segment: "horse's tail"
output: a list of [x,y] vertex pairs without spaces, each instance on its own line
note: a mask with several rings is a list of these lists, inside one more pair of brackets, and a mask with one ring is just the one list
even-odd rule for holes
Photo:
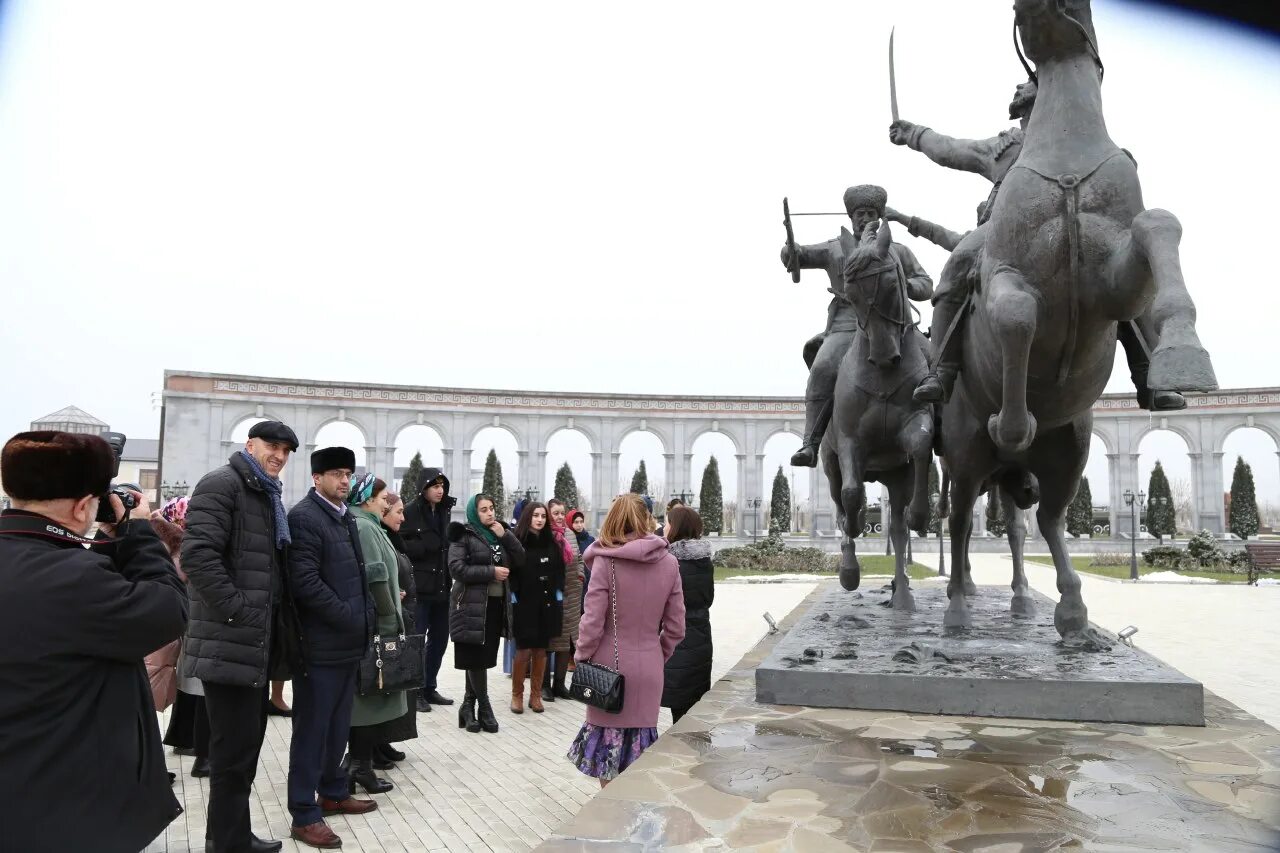
[[945,517],[949,515],[949,491],[951,479],[949,473],[943,465],[939,502],[938,511],[939,517]]

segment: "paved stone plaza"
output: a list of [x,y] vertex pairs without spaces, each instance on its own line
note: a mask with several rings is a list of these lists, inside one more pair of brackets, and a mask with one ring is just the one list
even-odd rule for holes
[[[456,728],[456,716],[443,709],[419,717],[421,737],[402,745],[410,760],[383,775],[397,784],[396,791],[376,797],[382,808],[366,818],[330,819],[348,851],[524,851],[583,824],[571,820],[598,791],[596,783],[578,773],[562,756],[582,720],[582,706],[567,701],[548,704],[546,714],[514,716],[504,710],[509,681],[494,678],[494,696],[502,729],[497,735],[472,735]],[[1094,621],[1113,630],[1132,623],[1140,627],[1137,644],[1206,685],[1210,691],[1273,725],[1280,724],[1280,686],[1271,674],[1280,651],[1280,588],[1130,584],[1085,577],[1085,598]],[[1242,751],[1217,729],[1069,726],[1075,736],[1103,729],[1110,748],[1143,740],[1154,730],[1166,741],[1143,755],[1202,774],[1181,802],[1214,815],[1280,815],[1280,736],[1270,729],[1248,730],[1255,751]],[[981,720],[829,710],[764,709],[745,698],[728,702],[721,693],[755,688],[745,674],[717,685],[716,696],[677,727],[686,736],[661,740],[652,761],[669,750],[687,756],[693,726],[708,732],[707,719],[719,720],[718,743],[733,734],[727,727],[750,725],[760,709],[769,717],[802,716],[806,726],[828,726],[839,714],[894,719],[862,733],[906,742],[946,728],[953,760],[966,753],[958,730],[990,730],[980,749],[1010,748],[1033,764],[1047,759],[1034,741],[1046,732],[1063,731],[1062,724],[1030,723],[1025,726]],[[704,786],[707,809],[728,809],[745,820],[742,832],[698,840],[690,849],[841,850],[825,835],[798,831],[780,840],[778,822],[801,821],[810,831],[825,827],[819,802],[805,792],[771,793],[767,801],[750,805]],[[763,610],[780,619],[813,590],[813,584],[721,584],[713,611],[716,646],[714,678],[731,671],[764,634]],[[1030,772],[1027,780],[1010,784],[1037,787],[1045,809],[1063,820],[1082,808],[1092,832],[1112,818],[1105,811],[1146,790],[1099,753],[1087,766],[1096,779],[1068,786],[1064,807],[1051,793],[1063,782]],[[284,795],[290,722],[272,717],[252,806],[255,830],[283,838],[289,822]],[[169,756],[170,770],[180,771],[177,791],[187,810],[148,851],[202,851],[207,781],[189,777],[191,759]],[[634,821],[619,801],[653,795],[650,780],[632,782],[627,773],[579,819],[631,827]],[[981,584],[1007,584],[1011,564],[999,555],[974,555],[974,579]],[[921,818],[919,795],[883,786],[878,791],[895,795],[879,808],[902,819]],[[1028,577],[1038,590],[1053,596],[1053,573],[1048,567],[1028,564]],[[462,694],[461,680],[446,660],[441,689],[455,698]],[[1082,850],[1184,849],[1085,844]],[[930,759],[923,754],[896,759],[930,770]],[[922,851],[929,846],[868,846],[864,849]],[[655,843],[618,846],[629,850],[664,849]],[[1009,851],[1045,849],[1031,845],[989,848]],[[665,734],[671,723],[665,710],[658,726]],[[549,849],[585,849],[556,842]],[[1221,713],[1226,703],[1208,699]],[[1175,758],[1164,747],[1187,752]],[[286,842],[285,850],[305,849]]]
[[[470,734],[458,728],[456,712],[444,707],[419,716],[419,738],[399,744],[410,757],[395,770],[379,772],[397,786],[390,794],[374,796],[381,808],[367,817],[327,819],[344,841],[343,851],[521,851],[531,849],[549,836],[599,790],[596,781],[582,775],[563,757],[585,716],[581,703],[560,701],[546,704],[546,714],[512,715],[507,709],[511,683],[497,671],[491,675],[491,692],[501,729],[497,735]],[[725,674],[767,632],[761,613],[768,610],[780,620],[813,588],[810,584],[763,585],[721,584],[712,615],[716,643],[713,679]],[[291,722],[272,716],[251,804],[253,826],[258,835],[286,839],[290,821],[285,790]],[[189,776],[193,759],[166,754],[170,770],[180,774],[175,790],[186,810],[147,851],[203,852],[207,782]],[[453,669],[450,651],[441,672],[441,691],[458,700],[463,692],[461,673]],[[660,732],[670,726],[670,713],[663,709],[659,724]],[[311,849],[285,840],[285,851]]]

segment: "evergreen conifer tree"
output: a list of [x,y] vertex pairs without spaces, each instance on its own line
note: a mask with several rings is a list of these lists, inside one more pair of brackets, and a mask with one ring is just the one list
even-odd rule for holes
[[718,462],[712,454],[702,476],[698,510],[706,533],[722,533],[724,522],[723,516],[724,511]]
[[1092,535],[1093,523],[1091,489],[1087,477],[1082,477],[1075,496],[1067,511],[1067,529],[1069,533],[1079,536]]
[[410,462],[399,488],[401,498],[407,503],[417,497],[420,491],[419,482],[424,467],[421,452],[416,452]]
[[1145,519],[1147,532],[1156,536],[1161,543],[1164,535],[1174,535],[1176,531],[1176,508],[1173,501],[1170,485],[1161,463],[1157,460],[1149,479]]
[[769,535],[773,536],[790,532],[791,522],[791,494],[789,484],[780,465],[773,481],[771,494],[769,524]]
[[986,512],[986,529],[994,536],[1000,537],[1005,535],[1006,529],[998,486],[992,485],[987,495]]
[[580,499],[575,477],[567,460],[557,471],[554,484],[553,497],[559,500],[564,501],[568,509],[580,508]]
[[642,459],[632,478],[630,492],[637,494],[644,495],[648,493],[649,486],[646,465],[644,460]]
[[1256,499],[1254,480],[1251,467],[1239,456],[1234,470],[1230,492],[1229,531],[1244,540],[1258,533],[1259,527],[1259,515]]
[[934,496],[941,496],[940,477],[937,466],[931,461],[928,477],[928,495],[930,503],[930,512],[928,530],[931,535],[939,535],[941,531],[941,518],[938,503]]
[[493,499],[495,507],[495,518],[500,519],[505,519],[507,515],[505,502],[506,498],[501,465],[495,450],[491,449],[486,459],[482,482],[482,493],[488,495]]

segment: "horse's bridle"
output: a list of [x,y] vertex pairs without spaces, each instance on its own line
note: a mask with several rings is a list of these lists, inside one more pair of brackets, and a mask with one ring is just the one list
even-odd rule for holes
[[[886,322],[899,328],[899,340],[903,341],[915,323],[910,316],[911,306],[907,296],[907,291],[903,270],[891,255],[884,263],[859,273],[857,278],[847,283],[849,287],[864,279],[872,276],[876,277],[875,289],[867,301],[869,311],[874,313]],[[878,303],[881,292],[881,282],[882,274],[891,269],[895,272],[902,318],[887,316],[880,308]],[[855,320],[860,332],[866,333],[866,324],[855,309]]]
[[[1056,0],[1055,7],[1058,13],[1078,29],[1089,47],[1099,71],[1100,82],[1105,76],[1105,68],[1100,56],[1099,50],[1095,41],[1081,22],[1067,11],[1066,0]],[[1026,59],[1021,49],[1019,39],[1017,15],[1015,17],[1012,34],[1016,53],[1030,80],[1038,85],[1038,77]]]

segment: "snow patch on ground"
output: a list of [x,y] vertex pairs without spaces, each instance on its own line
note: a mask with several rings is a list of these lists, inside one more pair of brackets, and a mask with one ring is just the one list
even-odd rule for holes
[[1141,582],[1167,583],[1217,584],[1219,581],[1209,578],[1204,578],[1184,575],[1171,571],[1160,571],[1142,575]]

